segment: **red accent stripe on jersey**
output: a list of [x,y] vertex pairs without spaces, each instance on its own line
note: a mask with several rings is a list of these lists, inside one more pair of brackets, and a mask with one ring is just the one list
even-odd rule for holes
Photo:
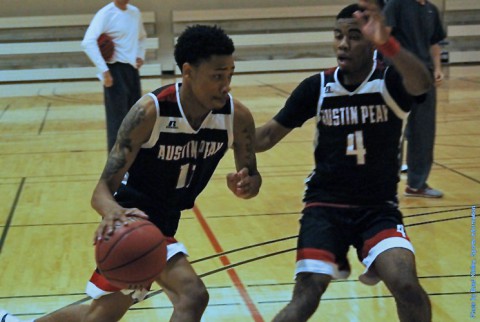
[[158,101],[165,101],[176,102],[176,91],[175,84],[173,84],[168,87],[160,92],[157,96]]
[[173,237],[165,237],[165,239],[167,243],[167,245],[170,245],[179,242]]
[[325,75],[333,75],[335,71],[338,68],[336,67],[331,67],[324,71]]
[[311,248],[303,248],[297,250],[297,261],[305,259],[311,259],[324,261],[328,262],[335,263],[335,255],[329,251]]
[[380,242],[388,238],[395,237],[405,238],[405,239],[409,240],[408,236],[404,237],[402,233],[393,228],[389,229],[383,230],[378,233],[369,239],[365,241],[365,242],[362,249],[362,260],[367,257],[370,250],[374,247]]
[[99,288],[104,291],[111,292],[116,292],[121,290],[121,288],[118,288],[109,283],[104,276],[95,271],[90,279],[90,283],[91,282]]
[[[234,285],[242,297],[250,312],[255,322],[264,322],[264,320],[253,302],[240,278],[233,267],[227,270],[227,272]],[[214,249],[218,253],[222,253],[223,249],[199,209],[195,204],[193,210],[193,211],[197,218]],[[227,256],[224,255],[219,258],[225,267],[231,264]]]

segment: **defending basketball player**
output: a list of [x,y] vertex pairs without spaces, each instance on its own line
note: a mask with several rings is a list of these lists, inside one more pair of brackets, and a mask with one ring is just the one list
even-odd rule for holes
[[[300,231],[297,245],[296,280],[291,302],[275,317],[274,322],[284,321],[297,322],[307,321],[315,312],[323,295],[332,279],[345,278],[351,273],[347,255],[350,246],[356,247],[359,260],[367,267],[359,280],[371,286],[382,280],[395,298],[400,322],[431,322],[429,298],[419,283],[416,273],[413,247],[404,229],[402,216],[397,206],[397,183],[399,179],[399,149],[404,122],[414,98],[426,92],[432,84],[432,79],[423,64],[389,35],[375,1],[360,1],[360,5],[349,5],[338,14],[334,30],[334,45],[338,66],[305,79],[293,92],[284,106],[275,117],[256,131],[256,150],[260,152],[270,149],[295,128],[302,126],[309,118],[316,117],[315,168],[306,181],[303,216],[300,221]],[[375,60],[375,48],[393,62],[393,67],[386,68]]]
[[[186,248],[175,237],[182,210],[192,208],[196,198],[205,187],[218,164],[229,148],[233,148],[237,172],[227,175],[227,186],[239,198],[250,198],[256,196],[261,185],[261,177],[257,169],[254,150],[255,126],[251,113],[241,102],[234,100],[229,93],[231,80],[234,73],[233,42],[220,28],[197,25],[186,29],[178,39],[175,49],[175,59],[182,73],[182,82],[165,86],[143,96],[132,108],[121,125],[115,145],[110,153],[104,170],[92,196],[92,207],[103,217],[94,237],[95,242],[115,233],[116,224],[127,224],[130,216],[149,219],[167,236],[167,264],[156,280],[173,304],[173,313],[169,321],[187,322],[200,320],[209,300],[209,296],[205,286],[188,261]],[[96,270],[87,285],[87,294],[94,299],[90,306],[82,305],[67,307],[35,321],[40,322],[70,322],[79,321],[114,322],[120,320],[134,302],[143,300],[148,289],[119,289],[110,283]],[[8,321],[13,321],[14,317],[8,316]]]

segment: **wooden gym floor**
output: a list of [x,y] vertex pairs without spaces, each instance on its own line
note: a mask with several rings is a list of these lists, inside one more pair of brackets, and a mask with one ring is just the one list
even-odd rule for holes
[[[35,96],[7,96],[19,89],[2,85],[0,99],[0,268],[0,306],[25,319],[37,317],[75,302],[85,302],[84,286],[94,267],[92,236],[99,219],[89,205],[90,196],[103,167],[106,157],[106,147],[103,103],[99,82],[84,83],[56,83],[48,90],[38,88],[39,84],[25,85],[20,91],[36,92]],[[258,155],[258,163],[264,179],[261,195],[249,201],[236,199],[225,187],[225,174],[233,170],[232,153],[228,153],[217,170],[210,184],[197,201],[195,209],[184,212],[177,237],[186,245],[195,268],[208,286],[211,298],[203,321],[216,322],[269,321],[289,300],[293,287],[294,252],[304,179],[313,166],[312,143],[314,127],[312,122],[295,131],[274,149]],[[480,66],[446,67],[447,79],[439,90],[435,160],[429,183],[445,192],[445,198],[437,200],[399,197],[408,232],[416,248],[419,275],[423,286],[430,295],[435,322],[469,321],[480,303],[476,284],[476,223],[474,214],[480,202]],[[351,251],[352,274],[348,280],[332,283],[312,321],[397,321],[394,301],[384,286],[367,287],[358,282],[358,275],[364,270]],[[232,94],[251,108],[258,126],[274,115],[297,83],[312,73],[235,75]],[[133,307],[122,321],[167,321],[171,311],[170,303],[156,286],[147,300]],[[152,90],[174,79],[149,79],[143,81],[143,90]],[[399,193],[405,188],[405,176],[401,177]]]

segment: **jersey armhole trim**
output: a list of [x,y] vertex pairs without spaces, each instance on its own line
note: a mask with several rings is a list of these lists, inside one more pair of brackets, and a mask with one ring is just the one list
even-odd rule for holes
[[159,118],[160,112],[160,108],[158,100],[156,96],[152,93],[147,93],[147,95],[151,97],[153,100],[155,104],[156,112],[156,120],[150,136],[149,140],[142,145],[142,148],[152,148],[155,144],[159,136],[160,132],[160,125],[159,127],[160,120],[160,116]]
[[405,120],[408,116],[409,113],[403,110],[397,103],[393,98],[388,90],[386,79],[386,74],[390,67],[387,67],[385,70],[384,75],[385,73],[384,80],[384,86],[383,86],[381,94],[388,106],[394,113],[399,119]]

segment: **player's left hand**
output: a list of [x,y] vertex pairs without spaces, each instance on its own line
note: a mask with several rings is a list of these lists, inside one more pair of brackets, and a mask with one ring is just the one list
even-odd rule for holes
[[246,199],[251,198],[257,195],[259,191],[260,185],[258,181],[255,177],[249,175],[249,171],[246,167],[235,173],[231,173],[227,174],[227,185],[230,190],[238,197]]

